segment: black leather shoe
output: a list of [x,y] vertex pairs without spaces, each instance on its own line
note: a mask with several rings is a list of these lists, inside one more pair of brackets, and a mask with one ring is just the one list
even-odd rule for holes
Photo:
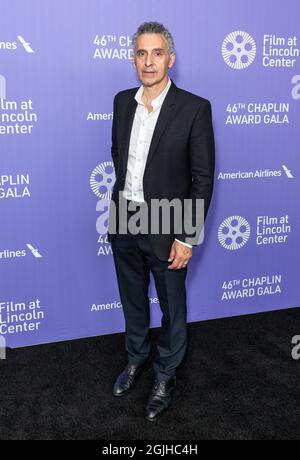
[[174,389],[176,385],[176,377],[169,378],[171,379],[160,381],[155,381],[155,383],[147,403],[146,410],[146,419],[149,421],[155,421],[161,414],[167,410],[170,405],[172,401],[172,394]]
[[150,358],[145,363],[140,366],[132,365],[127,365],[123,372],[118,376],[114,385],[113,390],[113,396],[122,396],[134,387],[137,379],[141,374],[145,370],[149,369],[150,365]]

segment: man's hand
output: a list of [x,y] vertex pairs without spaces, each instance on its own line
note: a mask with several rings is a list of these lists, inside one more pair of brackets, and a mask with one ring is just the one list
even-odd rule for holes
[[169,257],[168,261],[171,262],[172,260],[172,264],[168,266],[168,269],[180,269],[185,267],[192,256],[192,249],[180,243],[181,242],[174,241],[171,248]]

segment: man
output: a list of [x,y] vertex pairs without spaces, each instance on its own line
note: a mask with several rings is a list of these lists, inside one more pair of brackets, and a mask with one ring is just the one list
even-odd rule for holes
[[[133,38],[134,55],[132,60],[142,87],[123,91],[115,95],[112,137],[112,154],[116,175],[111,201],[120,212],[120,197],[126,204],[126,222],[129,228],[136,205],[140,210],[160,199],[178,199],[180,204],[187,198],[191,204],[189,212],[193,222],[199,213],[195,204],[197,200],[204,201],[204,216],[206,216],[213,191],[214,157],[214,138],[212,125],[211,108],[209,101],[176,87],[167,74],[175,63],[174,42],[171,34],[163,25],[155,22],[141,24]],[[123,306],[126,325],[125,343],[128,356],[128,364],[116,380],[113,392],[114,396],[122,396],[133,388],[139,375],[149,366],[150,357],[149,328],[150,316],[148,291],[150,270],[153,275],[162,314],[162,327],[154,361],[155,381],[146,406],[146,419],[153,422],[170,406],[176,381],[176,370],[184,358],[187,346],[186,313],[186,293],[185,284],[188,262],[192,256],[192,249],[197,243],[184,228],[178,226],[178,219],[171,217],[170,233],[163,233],[160,226],[158,232],[120,232],[121,218],[115,217],[116,232],[111,230],[112,208],[110,212],[108,238],[111,242],[120,296]],[[146,214],[150,220],[152,215],[148,208]]]

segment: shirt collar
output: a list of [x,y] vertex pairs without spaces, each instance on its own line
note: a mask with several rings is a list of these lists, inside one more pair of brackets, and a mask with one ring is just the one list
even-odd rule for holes
[[[155,110],[160,107],[163,103],[166,96],[171,85],[171,80],[169,76],[168,81],[168,82],[166,86],[162,92],[153,100],[151,104],[153,108],[153,110]],[[141,86],[138,90],[135,96],[135,100],[140,104],[145,106],[145,105],[142,100],[142,97],[144,89],[143,85],[141,85]]]

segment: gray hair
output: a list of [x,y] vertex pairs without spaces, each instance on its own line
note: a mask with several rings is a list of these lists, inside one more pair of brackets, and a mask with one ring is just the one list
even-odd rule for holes
[[163,35],[167,43],[167,48],[168,54],[170,54],[174,52],[174,40],[172,35],[164,25],[160,23],[154,21],[152,22],[146,22],[142,24],[138,27],[137,32],[133,35],[132,40],[132,41],[134,52],[136,51],[136,46],[137,38],[141,35],[147,33],[155,33]]

